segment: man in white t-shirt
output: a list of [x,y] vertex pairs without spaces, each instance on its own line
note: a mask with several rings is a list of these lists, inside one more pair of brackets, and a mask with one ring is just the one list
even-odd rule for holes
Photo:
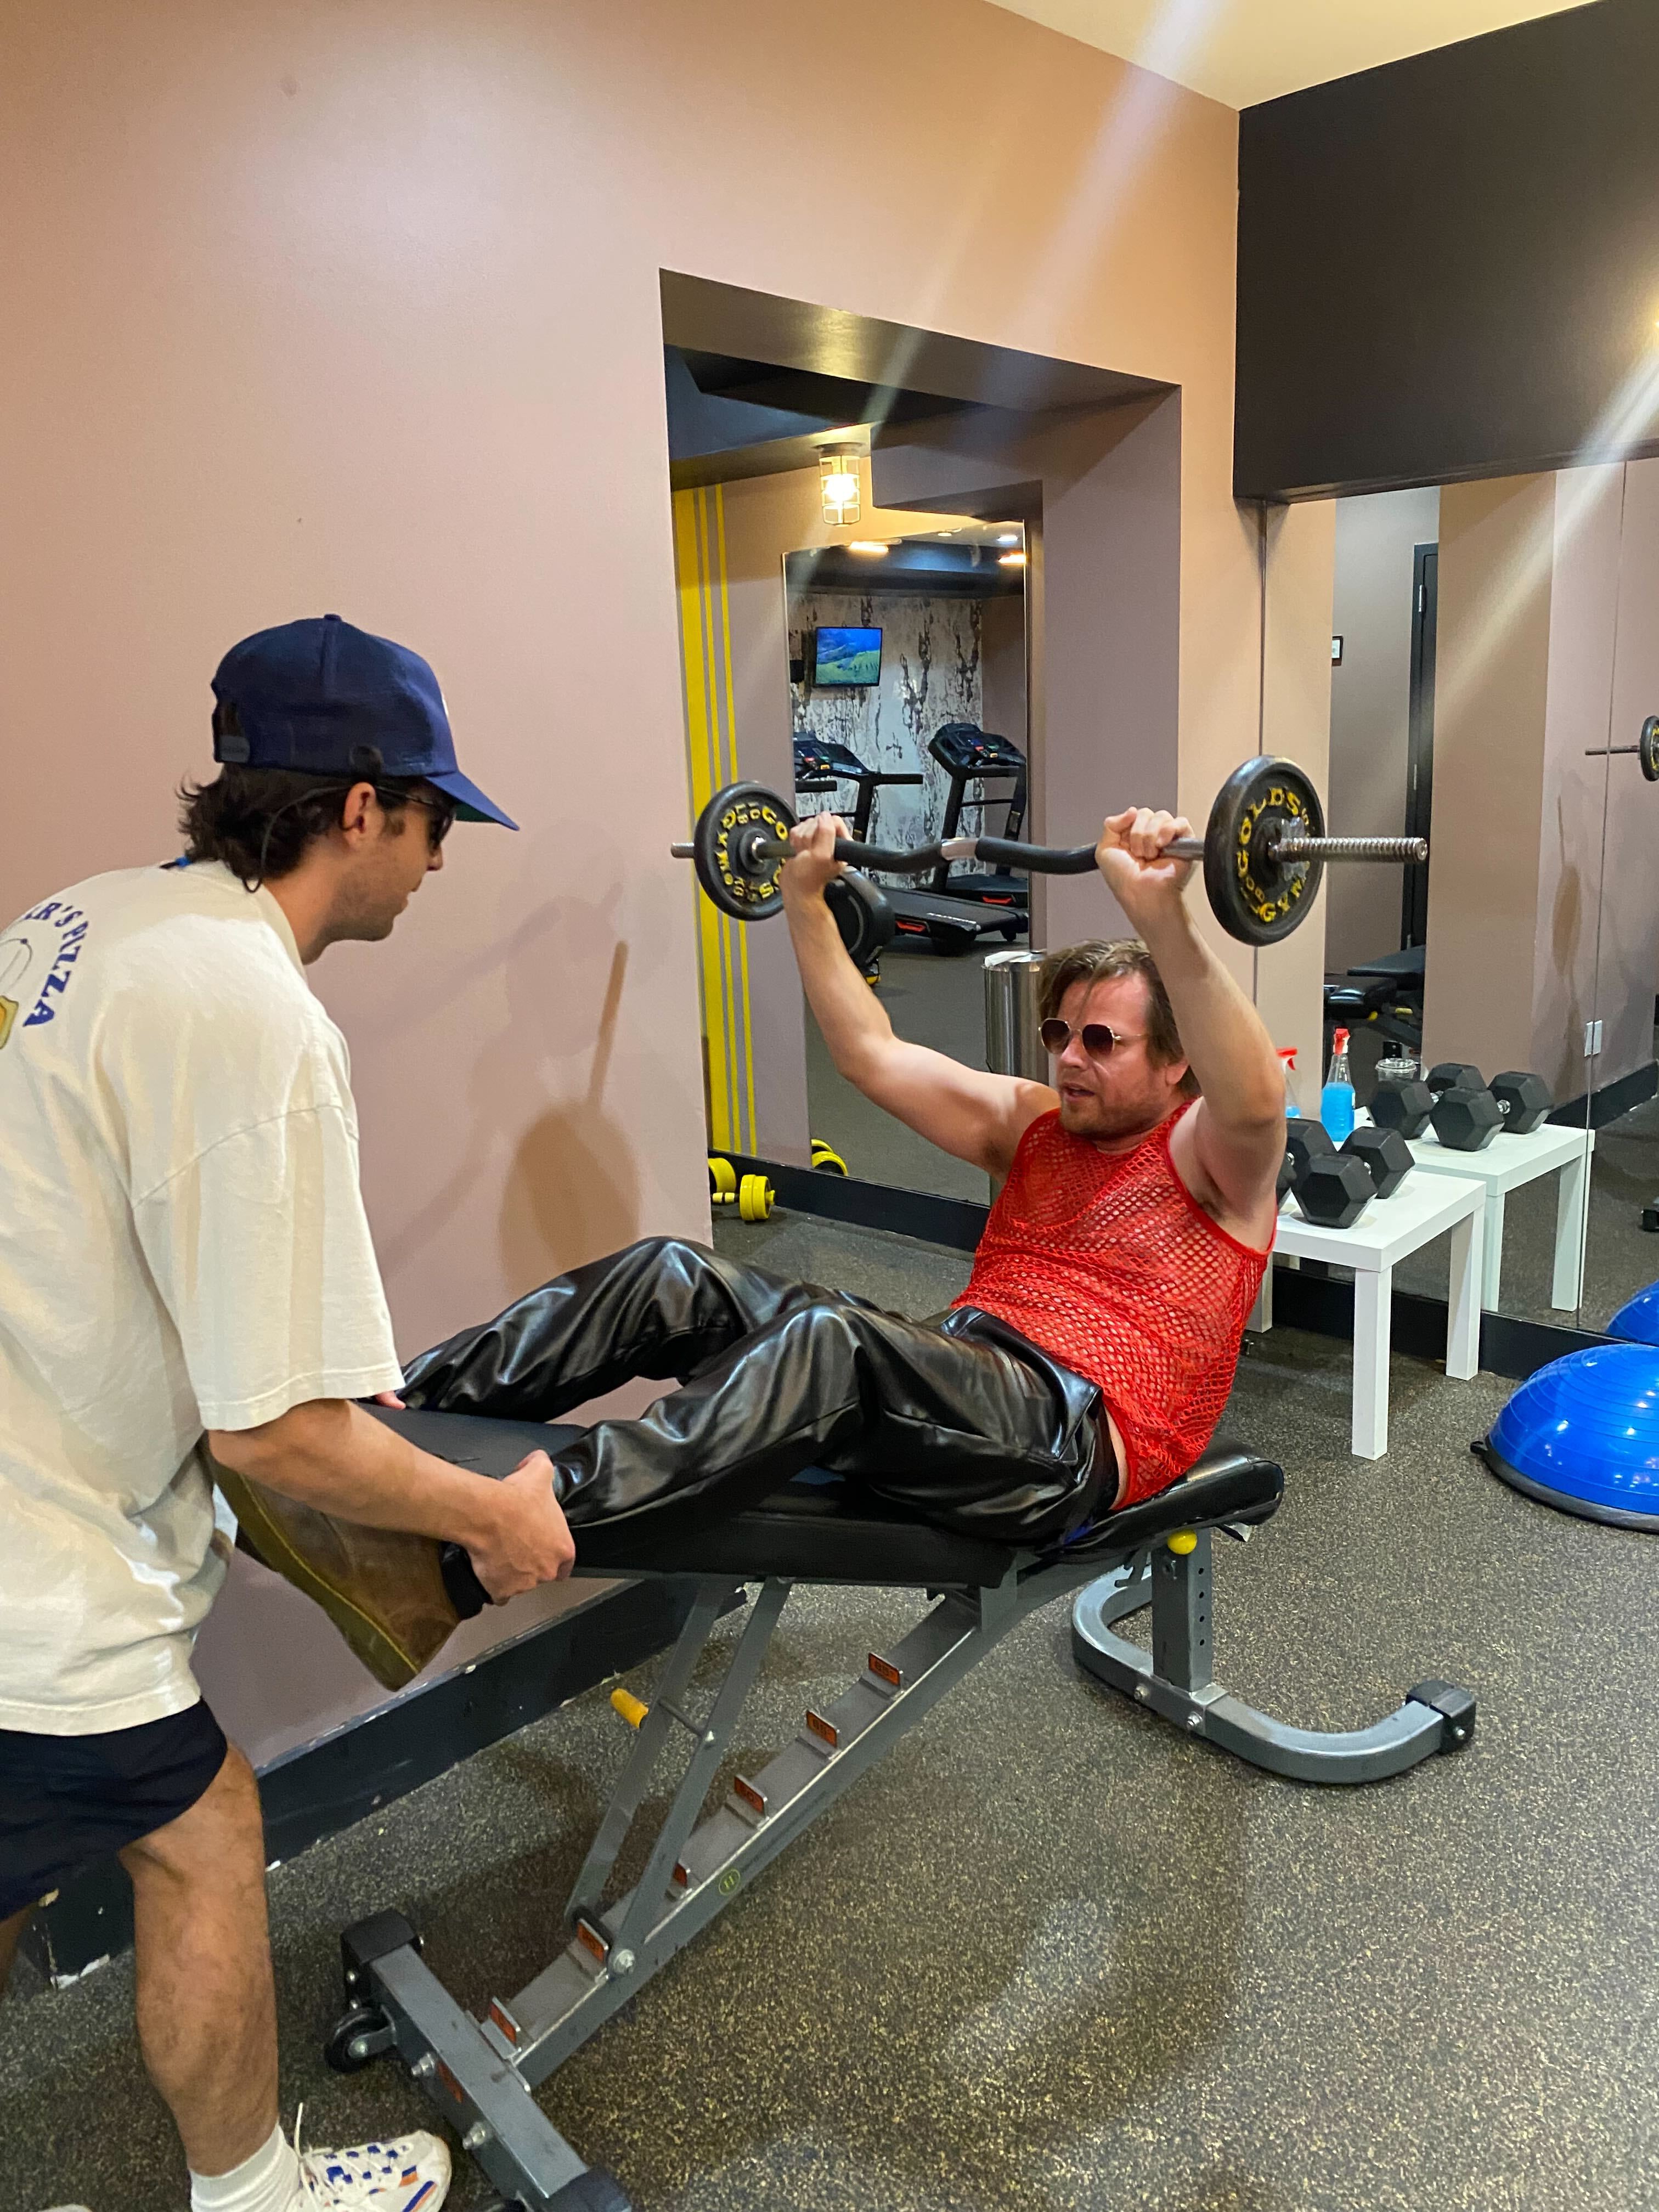
[[431,2135],[298,2158],[277,2123],[276,2028],[257,1784],[201,1700],[190,1666],[194,1636],[223,1578],[204,1448],[236,1473],[357,1522],[459,1542],[495,1598],[568,1574],[574,1551],[541,1452],[499,1485],[422,1453],[354,1402],[395,1394],[401,1378],[358,1180],[357,1129],[344,1042],[303,974],[331,942],[384,939],[429,871],[456,815],[515,826],[459,772],[438,683],[419,656],[328,616],[259,633],[231,649],[214,678],[216,781],[185,791],[185,860],[100,876],[36,903],[0,936],[0,1989],[30,1911],[82,1867],[118,1851],[135,1887],[137,2024],[147,2067],[179,2126],[196,2212],[314,2212],[321,2207],[436,2212],[448,2185],[447,2149]]

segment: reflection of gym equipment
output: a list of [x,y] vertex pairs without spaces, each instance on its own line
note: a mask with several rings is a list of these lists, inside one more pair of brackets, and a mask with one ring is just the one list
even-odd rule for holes
[[1620,1343],[1571,1353],[1535,1371],[1515,1392],[1486,1437],[1471,1446],[1494,1474],[1524,1494],[1574,1516],[1637,1528],[1659,1528],[1659,1359],[1647,1343]]
[[[1112,1515],[1080,1543],[1038,1554],[929,1526],[837,1478],[813,1470],[732,1517],[653,1531],[636,1522],[583,1530],[576,1573],[677,1577],[696,1595],[649,1702],[626,1692],[614,1701],[634,1742],[564,1911],[565,1947],[514,1997],[491,1999],[478,2018],[464,2009],[422,1958],[419,1936],[401,1913],[383,1911],[347,1929],[341,1939],[349,2009],[325,2047],[331,2064],[352,2071],[392,2051],[503,2197],[533,2212],[628,2212],[628,2200],[611,2178],[588,2170],[532,2094],[853,1783],[888,1752],[1012,1629],[1045,1604],[1076,1591],[1073,1650],[1088,1672],[1179,1729],[1269,1771],[1312,1783],[1358,1784],[1380,1779],[1468,1743],[1475,1719],[1474,1699],[1446,1682],[1420,1682],[1391,1715],[1364,1729],[1327,1732],[1291,1728],[1241,1702],[1212,1680],[1213,1532],[1247,1535],[1273,1515],[1284,1486],[1280,1468],[1244,1450],[1216,1445],[1170,1491]],[[805,1713],[798,1734],[765,1765],[736,1775],[714,1810],[699,1821],[705,1797],[734,1748],[755,1741],[746,1708],[793,1583],[928,1591],[930,1607],[896,1646],[874,1653],[841,1696]],[[376,1413],[423,1448],[498,1476],[533,1448],[557,1452],[571,1430],[438,1413]],[[665,1807],[632,1862],[643,1867],[632,1888],[612,1894],[614,1872],[645,1805]],[[1117,1624],[1151,1605],[1151,1650],[1119,1635]],[[727,1616],[749,1608],[733,1642]]]
[[1659,1346],[1659,1284],[1654,1284],[1638,1292],[1607,1321],[1606,1334],[1617,1339]]
[[1421,1048],[1425,981],[1425,952],[1420,945],[1351,967],[1340,981],[1328,981],[1323,993],[1327,1057],[1334,1028],[1346,1027],[1352,1031],[1365,1029],[1416,1054]]
[[[1205,836],[1177,838],[1164,849],[1170,859],[1203,860],[1206,892],[1220,927],[1239,940],[1258,945],[1277,942],[1291,933],[1310,913],[1327,862],[1413,862],[1427,858],[1427,841],[1407,838],[1335,838],[1324,836],[1322,809],[1311,781],[1291,763],[1263,756],[1247,761],[1224,782],[1212,807]],[[783,800],[764,787],[751,783],[730,786],[713,797],[698,817],[692,842],[671,847],[674,857],[693,860],[702,887],[718,908],[738,920],[765,919],[781,908],[781,872],[795,817]],[[922,873],[945,860],[981,858],[1046,873],[1084,874],[1097,867],[1095,845],[1056,849],[979,836],[912,849],[879,848],[841,838],[834,852],[841,861],[902,873]]]
[[[925,937],[940,951],[951,954],[969,951],[981,936],[999,933],[1008,937],[1024,926],[1024,912],[1012,925],[1006,914],[989,915],[977,902],[931,889],[886,886],[881,892],[894,913],[895,933],[909,938]],[[877,792],[887,785],[921,785],[925,780],[921,775],[869,769],[845,744],[812,736],[799,736],[793,742],[796,791],[816,793],[831,791],[837,782],[853,782],[858,789],[852,824],[854,842],[863,845],[869,836]]]
[[1374,1123],[1395,1130],[1409,1141],[1419,1139],[1431,1122],[1438,1143],[1448,1149],[1473,1153],[1485,1149],[1498,1134],[1527,1135],[1537,1131],[1553,1106],[1553,1092],[1541,1077],[1529,1071],[1504,1071],[1487,1084],[1473,1064],[1440,1063],[1424,1079],[1388,1078],[1379,1083],[1368,1109]]
[[1633,745],[1612,745],[1603,748],[1586,749],[1585,757],[1606,757],[1613,756],[1634,755],[1638,757],[1644,778],[1650,781],[1659,781],[1659,715],[1650,715],[1643,721],[1638,743]]
[[[947,773],[948,790],[941,832],[941,845],[957,837],[964,805],[976,808],[982,830],[986,805],[1000,803],[1006,806],[1002,837],[1007,842],[1021,842],[1027,800],[1027,764],[1024,756],[1005,738],[967,723],[943,724],[928,742],[929,753]],[[1001,868],[988,872],[953,870],[947,860],[941,860],[932,878],[933,890],[1000,906],[1018,915],[1023,926],[1029,920],[1029,884],[1026,876]],[[1009,781],[1012,787],[1005,799],[988,799],[983,791],[988,780]],[[969,801],[966,788],[974,781],[981,785],[981,798]]]
[[721,1156],[708,1156],[708,1163],[710,1182],[711,1203],[716,1207],[730,1206],[745,1222],[764,1221],[769,1218],[776,1194],[765,1175],[748,1173],[739,1179],[731,1162]]

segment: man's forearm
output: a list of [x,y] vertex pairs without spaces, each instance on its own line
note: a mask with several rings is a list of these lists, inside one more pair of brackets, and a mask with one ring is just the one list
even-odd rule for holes
[[493,1483],[420,1449],[356,1405],[343,1401],[315,1401],[257,1429],[208,1432],[211,1455],[227,1468],[283,1495],[366,1526],[400,1530],[469,1545],[484,1531]]
[[1271,1121],[1284,1114],[1283,1081],[1272,1038],[1251,1000],[1199,934],[1183,902],[1164,899],[1144,919],[1141,932],[1168,993],[1185,1053],[1215,1115],[1234,1123]]
[[892,1040],[892,1030],[885,1012],[848,953],[834,917],[823,896],[812,896],[785,906],[793,949],[806,994],[836,1067],[850,1080],[857,1082],[856,1070],[864,1056]]

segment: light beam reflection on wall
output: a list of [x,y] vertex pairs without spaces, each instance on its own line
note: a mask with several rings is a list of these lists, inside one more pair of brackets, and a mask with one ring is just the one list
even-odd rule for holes
[[820,456],[820,486],[823,520],[829,525],[838,526],[858,522],[860,513],[860,483],[856,450],[848,447],[827,448]]
[[999,565],[1008,566],[1026,566],[1027,556],[1022,550],[1005,553],[999,556]]

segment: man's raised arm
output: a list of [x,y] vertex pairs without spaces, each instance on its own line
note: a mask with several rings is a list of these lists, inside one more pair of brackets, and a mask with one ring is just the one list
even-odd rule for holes
[[1058,1103],[1048,1085],[970,1069],[939,1053],[896,1037],[885,1012],[847,952],[823,895],[824,886],[843,870],[832,856],[836,837],[848,834],[838,817],[821,813],[798,825],[793,836],[796,855],[783,866],[781,880],[786,915],[805,993],[837,1071],[867,1097],[940,1149],[997,1176],[1006,1175],[1025,1127]]
[[1182,896],[1193,864],[1166,858],[1163,848],[1176,837],[1192,834],[1187,821],[1143,807],[1108,818],[1096,854],[1101,873],[1152,953],[1172,1006],[1186,1056],[1201,1086],[1203,1100],[1193,1120],[1198,1161],[1223,1212],[1268,1232],[1273,1212],[1272,1192],[1284,1148],[1285,1085],[1273,1042],[1254,1006],[1194,927]]

